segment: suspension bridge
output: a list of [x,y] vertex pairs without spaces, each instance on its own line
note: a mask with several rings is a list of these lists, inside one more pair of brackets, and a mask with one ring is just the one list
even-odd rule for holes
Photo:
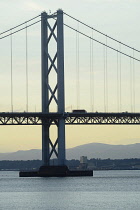
[[[1,69],[10,68],[10,74],[8,94],[10,94],[10,105],[6,108],[10,110],[4,110],[5,105],[1,104],[0,121],[0,125],[42,125],[42,167],[46,174],[46,168],[50,167],[50,160],[53,154],[55,155],[58,160],[59,171],[65,171],[65,125],[82,125],[106,124],[121,125],[132,124],[136,125],[140,123],[139,103],[137,99],[139,94],[139,64],[140,60],[138,56],[140,51],[109,36],[60,10],[51,15],[44,12],[40,15],[33,18],[10,29],[0,33],[1,42],[10,38],[10,51],[9,55],[10,64],[8,67],[3,64],[1,59]],[[33,111],[29,109],[30,103],[29,88],[30,90],[29,75],[29,29],[41,22],[41,81],[41,110],[37,111]],[[25,55],[24,68],[25,98],[24,102],[25,106],[23,111],[16,111],[14,107],[15,98],[14,91],[14,67],[14,37],[22,31],[25,31]],[[51,139],[51,126],[56,126],[57,130],[56,133],[57,137],[54,143]],[[68,33],[68,47],[64,48],[64,27]],[[76,22],[76,28],[62,20],[64,15],[73,22]],[[64,49],[69,51],[69,55],[65,54],[65,58],[69,58],[68,65],[64,64]],[[73,38],[69,32],[75,33],[74,49],[72,48]],[[64,73],[66,72],[68,80],[66,84]],[[70,73],[75,69],[75,74],[70,77]],[[74,68],[72,64],[72,58],[76,64]],[[83,72],[84,76],[80,77]],[[19,70],[16,74],[20,74]],[[68,72],[65,71],[68,67]],[[87,58],[85,63],[85,58]]]

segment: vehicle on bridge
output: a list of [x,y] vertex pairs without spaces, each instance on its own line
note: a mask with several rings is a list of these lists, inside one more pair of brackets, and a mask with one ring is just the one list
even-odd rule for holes
[[83,109],[79,109],[75,110],[72,110],[73,113],[87,113],[87,111]]

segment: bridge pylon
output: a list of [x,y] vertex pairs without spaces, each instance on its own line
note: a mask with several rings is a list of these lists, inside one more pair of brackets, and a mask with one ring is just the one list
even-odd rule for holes
[[[48,15],[45,11],[41,15],[41,42],[42,72],[41,71],[42,77],[42,115],[47,116],[42,119],[42,160],[43,164],[38,171],[19,172],[19,177],[28,177],[37,176],[42,177],[73,176],[93,176],[93,171],[70,171],[65,164],[65,105],[64,82],[64,46],[63,23],[63,10],[58,10],[56,14]],[[57,129],[57,136],[55,142],[51,139],[51,126],[55,125]],[[54,166],[50,165],[50,159],[54,153],[57,158],[57,165]],[[51,114],[51,109],[55,104],[56,111]],[[50,46],[53,39],[53,51]],[[53,24],[49,21],[53,19]],[[53,78],[52,76],[51,72],[53,74]]]
[[[50,166],[50,159],[54,153],[58,160],[57,166],[65,166],[65,121],[64,117],[65,107],[64,82],[64,43],[63,20],[63,10],[58,10],[54,15],[48,15],[45,11],[41,15],[41,53],[42,67],[41,65],[42,73],[41,71],[42,77],[42,113],[48,114],[51,113],[51,107],[55,105],[57,115],[60,114],[58,119],[58,117],[51,118],[46,121],[46,119],[42,124],[42,156],[43,166]],[[52,124],[54,127],[54,123],[57,129],[57,137],[55,142],[51,141],[51,137],[50,133]],[[54,76],[53,78],[51,77],[52,73]]]

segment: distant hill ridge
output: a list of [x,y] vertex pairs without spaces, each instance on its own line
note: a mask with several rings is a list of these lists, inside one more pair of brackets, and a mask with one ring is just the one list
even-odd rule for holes
[[[119,159],[136,158],[140,158],[140,143],[125,145],[114,145],[98,143],[92,143],[88,144],[82,145],[72,148],[66,150],[66,158],[69,159],[80,159],[80,156],[86,156],[89,158],[87,159],[95,158],[108,159],[106,158],[115,159]],[[20,150],[16,152],[8,153],[0,153],[0,160],[26,160],[41,159],[41,150],[39,149],[31,149],[33,150],[28,150],[24,151]]]

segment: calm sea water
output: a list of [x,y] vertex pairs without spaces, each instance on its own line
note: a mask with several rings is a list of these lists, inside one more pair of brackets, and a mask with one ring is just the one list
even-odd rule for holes
[[22,209],[28,210],[32,209],[53,210],[97,210],[121,210],[119,209],[128,210],[140,210],[140,171],[94,171],[94,177],[87,177],[47,178],[19,178],[18,172],[10,172],[0,171],[0,210],[18,210]]

